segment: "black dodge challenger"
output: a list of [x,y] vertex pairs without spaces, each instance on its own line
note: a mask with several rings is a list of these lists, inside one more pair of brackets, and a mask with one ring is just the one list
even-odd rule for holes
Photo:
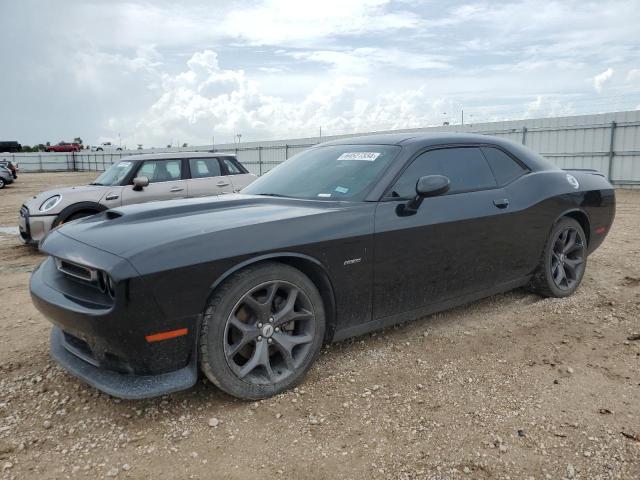
[[68,371],[106,393],[123,398],[153,397],[193,386],[200,370],[222,390],[242,399],[258,399],[277,394],[300,381],[325,344],[526,285],[544,296],[561,297],[573,294],[583,278],[588,256],[603,242],[615,215],[615,195],[612,187],[598,171],[564,171],[520,145],[494,137],[465,134],[393,134],[352,138],[320,144],[291,158],[237,194],[127,206],[71,222],[53,230],[40,246],[49,256],[31,276],[30,289],[35,306],[53,322],[51,349],[53,357]]

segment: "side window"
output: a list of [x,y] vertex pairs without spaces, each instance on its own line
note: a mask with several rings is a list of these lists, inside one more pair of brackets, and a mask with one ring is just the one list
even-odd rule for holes
[[467,147],[463,148],[448,148],[429,151],[417,157],[409,166],[395,184],[392,190],[392,197],[411,197],[415,195],[415,189],[417,181],[420,177],[430,175],[443,175],[448,177],[451,182],[449,193],[453,193],[491,188],[497,186],[491,170],[480,149],[476,147]]
[[223,158],[222,160],[230,176],[231,175],[242,174],[243,172],[242,173],[238,167],[237,167],[233,161],[228,158]]
[[182,176],[181,160],[178,159],[174,160],[151,160],[145,161],[138,171],[137,176],[146,176],[149,180],[150,183],[162,182],[180,180]]
[[488,147],[482,147],[481,149],[487,160],[499,185],[503,185],[508,183],[527,172],[527,170],[502,151],[496,148]]
[[200,178],[212,177],[221,175],[220,166],[216,158],[195,158],[193,159],[189,159],[189,164],[191,172],[191,177],[195,179]]

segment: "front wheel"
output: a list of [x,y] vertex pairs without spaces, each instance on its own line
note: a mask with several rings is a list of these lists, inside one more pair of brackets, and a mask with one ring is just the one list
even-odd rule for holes
[[533,281],[534,290],[545,296],[552,297],[565,297],[573,294],[581,283],[585,271],[587,260],[587,244],[585,234],[580,224],[572,218],[564,217],[558,221],[552,230],[547,242],[537,273]]
[[5,188],[6,184],[5,180],[1,178],[0,179],[0,189],[1,189]]
[[206,309],[201,330],[200,347],[201,367],[206,376],[223,391],[238,398],[255,400],[272,396],[290,388],[300,382],[320,352],[325,333],[325,315],[322,299],[317,289],[307,276],[295,268],[280,263],[265,263],[253,267],[249,267],[233,275],[215,292]]

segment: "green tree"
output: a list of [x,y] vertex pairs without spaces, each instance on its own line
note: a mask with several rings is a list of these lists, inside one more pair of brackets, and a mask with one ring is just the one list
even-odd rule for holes
[[75,137],[73,141],[75,143],[77,143],[81,145],[83,144],[83,140],[79,137]]

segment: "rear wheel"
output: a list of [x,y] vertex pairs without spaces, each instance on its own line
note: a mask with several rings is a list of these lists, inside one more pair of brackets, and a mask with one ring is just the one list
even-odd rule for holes
[[0,178],[0,189],[3,189],[6,185],[5,180],[2,178]]
[[587,256],[587,244],[585,234],[580,224],[572,218],[564,217],[554,226],[547,242],[538,272],[533,281],[534,290],[543,295],[550,297],[565,297],[573,294],[581,283],[586,268]]
[[229,394],[242,399],[261,399],[280,393],[300,382],[321,350],[325,329],[325,315],[321,297],[315,285],[300,270],[278,263],[266,263],[253,267],[249,267],[233,275],[217,290],[206,309],[200,339],[201,367],[206,376],[221,389]]

